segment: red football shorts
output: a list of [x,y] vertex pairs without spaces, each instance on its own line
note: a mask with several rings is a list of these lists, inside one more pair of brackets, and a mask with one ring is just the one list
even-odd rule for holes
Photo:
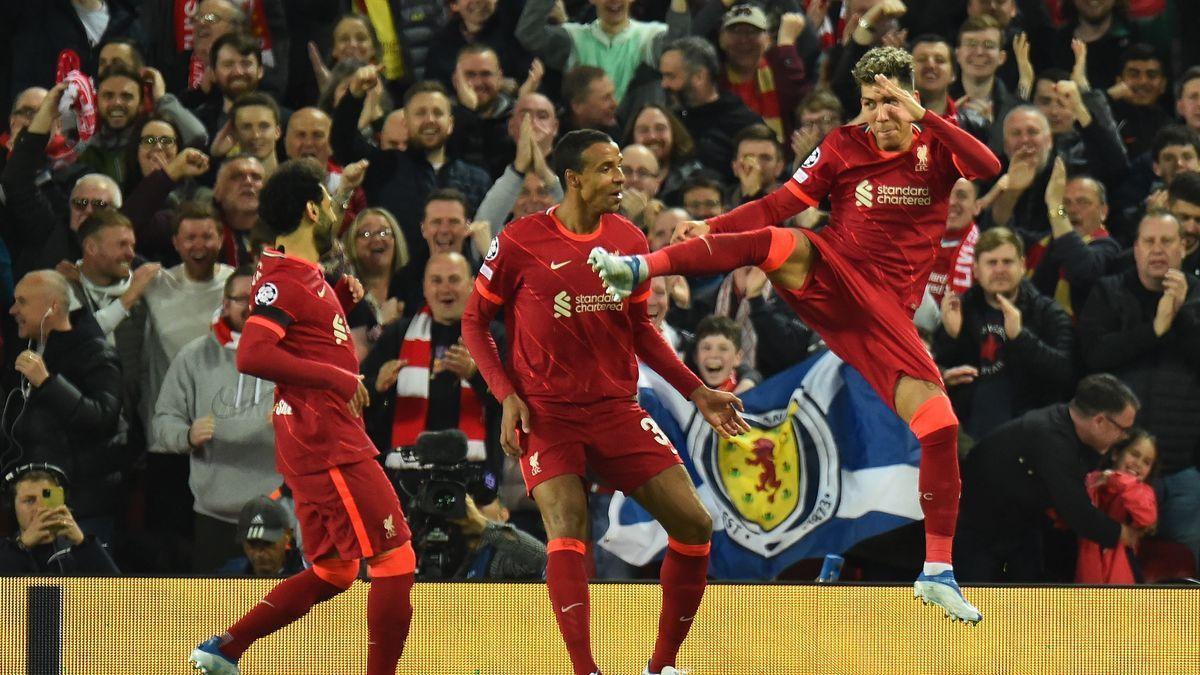
[[863,271],[848,261],[816,232],[799,230],[811,242],[816,253],[803,287],[797,291],[775,287],[776,291],[808,326],[820,334],[831,351],[858,371],[888,406],[894,409],[895,387],[900,377],[905,375],[942,385],[940,373],[903,303],[882,283],[871,278],[871,271]]
[[554,477],[570,474],[586,477],[593,476],[602,484],[629,494],[666,469],[682,462],[679,455],[650,415],[633,400],[612,400],[588,405],[562,405],[530,404],[530,434],[519,436],[522,449],[521,470],[529,493],[539,484]]
[[377,462],[371,459],[335,467],[320,473],[290,476],[285,479],[293,493],[297,520],[302,534],[304,553],[308,560],[313,561],[331,554],[343,560],[366,558],[401,546],[412,537],[394,488]]

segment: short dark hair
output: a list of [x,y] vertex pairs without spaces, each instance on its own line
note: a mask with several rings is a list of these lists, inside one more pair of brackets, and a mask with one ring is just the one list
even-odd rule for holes
[[831,111],[835,112],[840,122],[844,117],[844,107],[838,97],[829,88],[815,88],[797,105],[794,115],[798,127],[801,115],[806,112]]
[[471,206],[467,198],[463,192],[455,188],[440,188],[430,193],[424,202],[422,210],[422,220],[424,217],[424,210],[431,202],[440,201],[445,201],[456,202],[462,205],[465,217],[469,218],[471,215]]
[[1200,65],[1196,65],[1188,68],[1180,75],[1176,84],[1176,99],[1180,98],[1183,93],[1183,88],[1189,83],[1194,80],[1200,79]]
[[324,169],[311,161],[301,160],[289,160],[280,165],[265,183],[260,193],[258,213],[261,221],[269,234],[275,237],[292,233],[298,229],[305,215],[308,202],[319,204],[323,201]]
[[771,142],[776,152],[778,158],[783,157],[783,147],[774,131],[764,124],[758,123],[749,125],[740,130],[733,138],[733,147],[736,154],[738,148],[743,141],[767,141]]
[[1128,386],[1115,376],[1107,373],[1099,373],[1086,376],[1078,384],[1070,405],[1079,412],[1088,416],[1100,414],[1118,414],[1124,411],[1126,407],[1140,408],[1140,402],[1136,395]]
[[119,78],[123,78],[133,81],[137,86],[137,91],[139,100],[142,96],[141,79],[139,75],[122,64],[117,63],[111,66],[98,76],[96,80],[96,91],[98,92],[103,83],[110,79]]
[[239,56],[253,56],[260,67],[263,63],[262,59],[261,44],[257,38],[247,32],[235,31],[226,34],[217,39],[211,46],[209,56],[209,67],[215,72],[220,50],[227,46],[235,50]]
[[186,220],[211,220],[215,223],[217,233],[221,234],[223,226],[213,203],[207,200],[191,200],[181,203],[172,214],[171,220],[172,236],[177,235],[182,222]]
[[1009,228],[1001,226],[986,229],[980,236],[975,247],[975,261],[982,255],[997,249],[1004,245],[1010,245],[1014,246],[1019,257],[1024,258],[1024,244],[1020,237]]
[[1179,200],[1185,201],[1200,207],[1200,173],[1191,171],[1177,173],[1168,188],[1169,201],[1173,203]]
[[670,51],[678,51],[688,68],[689,75],[701,69],[708,72],[710,80],[714,86],[718,86],[720,74],[720,61],[716,49],[710,41],[702,37],[696,36],[689,36],[674,40],[664,48],[663,53]]
[[133,231],[134,227],[131,221],[117,210],[112,208],[94,210],[83,222],[80,226],[77,233],[80,241],[85,240],[97,235],[103,230],[116,227],[127,228]]
[[565,173],[569,170],[578,173],[583,170],[583,161],[582,154],[593,145],[601,143],[614,143],[613,139],[606,133],[592,129],[582,129],[569,132],[556,144],[552,153],[551,163],[555,172],[564,188],[567,184]]
[[725,202],[724,191],[725,187],[717,174],[707,169],[703,169],[694,172],[689,176],[683,180],[678,190],[679,199],[682,200],[689,191],[700,188],[715,190],[721,197],[723,206]]
[[458,51],[456,60],[468,55],[480,55],[490,53],[495,56],[499,65],[499,55],[492,46],[485,42],[473,42],[463,47]]
[[569,105],[581,101],[586,97],[591,83],[608,75],[603,69],[589,65],[579,65],[566,72],[562,80],[562,91],[563,101]]
[[407,107],[413,98],[420,94],[435,93],[442,95],[448,102],[452,100],[446,88],[442,83],[435,80],[423,80],[415,83],[405,91],[403,99],[403,106]]
[[723,336],[729,339],[739,351],[742,347],[742,329],[734,320],[726,316],[710,315],[702,319],[696,327],[695,341],[697,345],[705,338],[711,336]]
[[1088,174],[1077,174],[1067,178],[1067,184],[1078,181],[1086,181],[1095,191],[1100,205],[1108,205],[1107,189],[1103,182]]
[[236,279],[244,277],[252,277],[256,274],[257,268],[255,264],[251,263],[246,263],[237,267],[227,279],[223,287],[223,296],[228,297],[234,283]]
[[1174,124],[1161,127],[1152,139],[1151,160],[1157,162],[1160,153],[1168,146],[1181,145],[1191,145],[1200,156],[1200,137],[1187,126]]
[[874,84],[876,75],[882,75],[890,79],[896,79],[902,87],[910,90],[914,88],[912,56],[904,50],[896,47],[877,47],[871,49],[862,56],[852,70],[852,74],[858,84],[863,85]]
[[949,39],[942,35],[935,33],[923,33],[912,39],[909,43],[909,51],[912,52],[916,45],[926,43],[940,43],[945,44],[952,50],[953,45]]
[[1123,70],[1129,61],[1144,61],[1151,60],[1158,61],[1161,67],[1163,64],[1163,60],[1156,49],[1151,45],[1144,43],[1133,43],[1127,47],[1121,55],[1119,63],[1119,69]]
[[1055,83],[1062,81],[1070,80],[1071,76],[1065,69],[1052,67],[1036,72],[1034,85],[1038,81],[1046,80]]
[[233,103],[228,113],[228,119],[233,120],[235,127],[237,123],[237,115],[239,111],[245,108],[258,106],[268,108],[272,113],[277,125],[279,125],[281,120],[281,114],[279,105],[272,96],[262,92],[252,91],[244,94],[237,98]]
[[136,41],[130,37],[124,36],[116,36],[102,42],[99,47],[100,50],[110,45],[121,45],[129,48],[133,54],[134,68],[139,70],[145,66],[144,57]]

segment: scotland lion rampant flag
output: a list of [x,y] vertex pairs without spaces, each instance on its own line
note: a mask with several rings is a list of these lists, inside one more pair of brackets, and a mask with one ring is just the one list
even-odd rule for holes
[[[921,518],[917,485],[920,446],[905,424],[875,395],[861,375],[827,351],[772,377],[743,395],[750,432],[732,440],[721,440],[691,404],[654,372],[642,367],[638,397],[680,453],[702,499],[715,521],[710,573],[717,578],[771,579],[798,560],[844,552],[857,542]],[[631,564],[643,565],[660,555],[666,544],[666,534],[638,504],[618,493],[609,506],[609,527],[599,545]]]

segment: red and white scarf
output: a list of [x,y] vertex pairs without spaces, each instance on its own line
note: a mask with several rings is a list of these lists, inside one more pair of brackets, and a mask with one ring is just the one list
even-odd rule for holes
[[[431,368],[433,359],[431,337],[432,316],[428,307],[424,307],[412,320],[407,329],[400,349],[399,358],[407,363],[399,372],[396,388],[397,395],[393,419],[391,443],[393,448],[413,445],[418,435],[426,429]],[[483,402],[467,381],[461,380],[458,427],[468,438],[468,461],[480,461],[486,460],[484,409]]]

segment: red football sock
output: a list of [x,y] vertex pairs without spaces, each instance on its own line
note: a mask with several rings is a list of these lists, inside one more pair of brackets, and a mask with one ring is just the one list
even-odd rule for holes
[[409,632],[413,611],[410,598],[414,575],[410,573],[405,575],[376,577],[371,580],[367,603],[367,614],[369,638],[367,666],[367,675],[394,675]]
[[285,580],[278,585],[254,608],[228,629],[229,640],[220,647],[221,651],[231,659],[237,660],[253,642],[286,626],[303,616],[316,604],[335,596],[344,590],[323,580],[310,568]]
[[584,558],[586,547],[582,541],[568,538],[557,538],[549,542],[546,575],[548,589],[556,620],[571,658],[575,675],[588,675],[599,670],[590,650],[590,616],[588,580]]
[[653,654],[648,668],[651,673],[659,673],[664,666],[674,666],[678,651],[689,631],[705,590],[711,544],[690,545],[668,539],[668,548],[660,570],[660,579],[663,599],[658,634]]
[[669,246],[644,256],[650,277],[677,274],[689,276],[724,273],[746,266],[758,266],[769,272],[775,270],[784,263],[794,250],[796,234],[791,229],[771,227],[742,233],[707,235]]
[[941,395],[928,400],[919,407],[909,423],[921,446],[919,477],[920,502],[925,518],[926,544],[926,562],[950,564],[953,538],[955,531],[961,487],[957,454],[958,422],[947,397]]

